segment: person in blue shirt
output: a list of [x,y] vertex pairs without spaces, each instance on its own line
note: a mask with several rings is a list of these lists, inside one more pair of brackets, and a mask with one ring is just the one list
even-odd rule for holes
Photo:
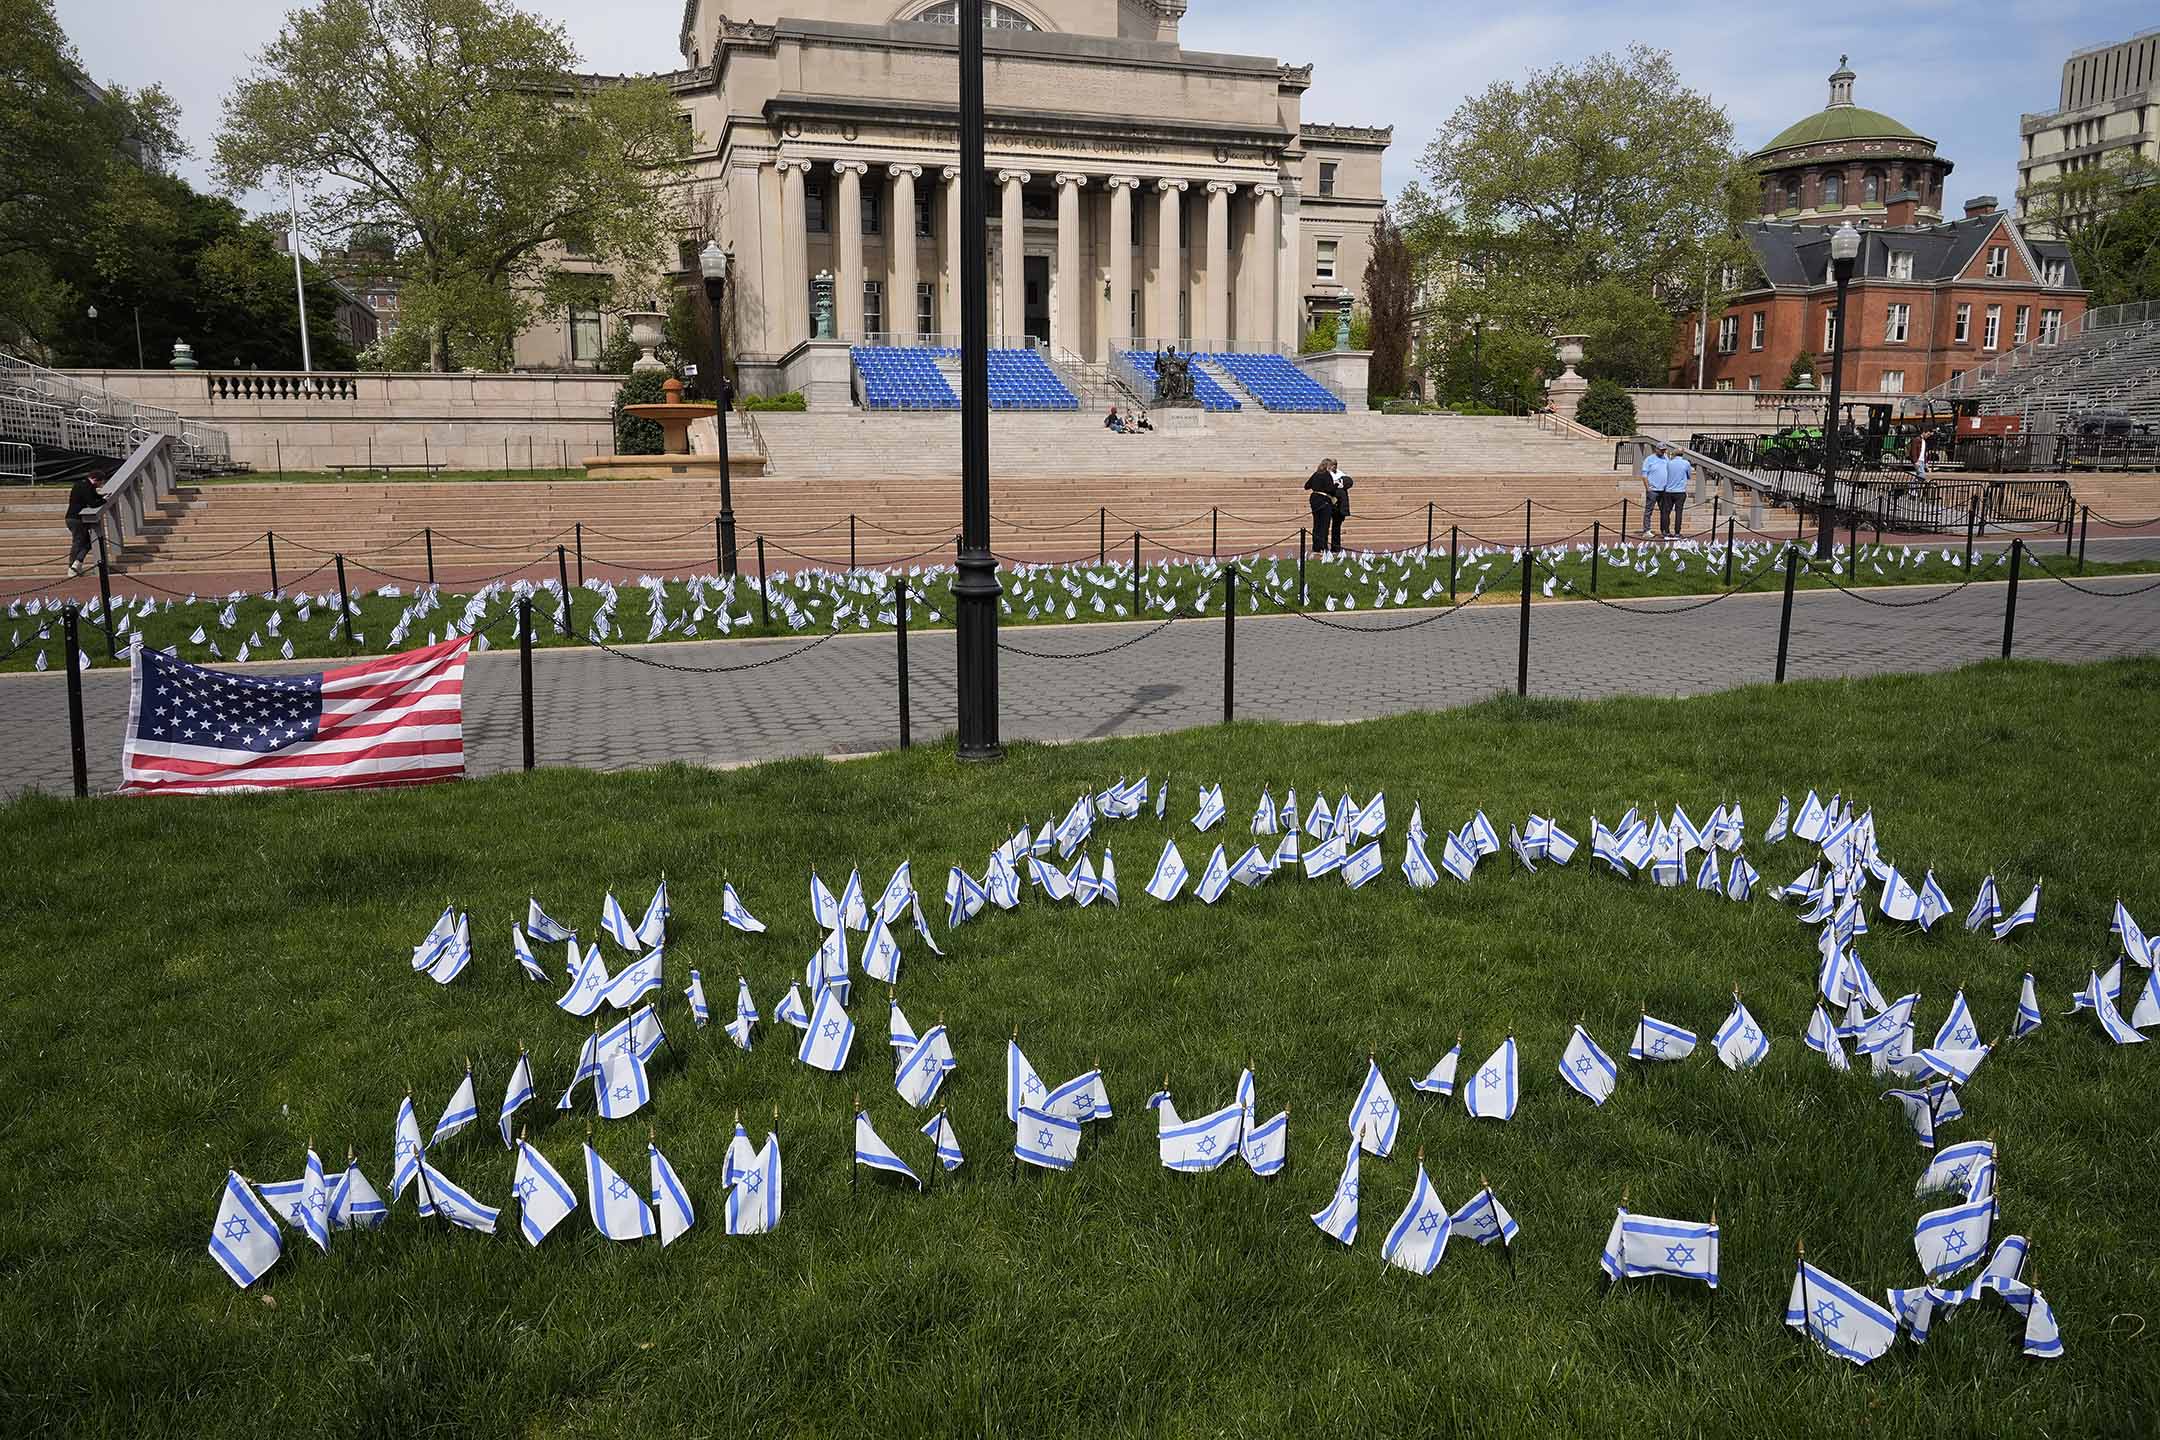
[[1640,533],[1646,536],[1650,533],[1656,493],[1662,488],[1666,464],[1662,446],[1656,446],[1643,458],[1640,468],[1640,474],[1644,482],[1644,497]]
[[1691,477],[1691,467],[1685,456],[1672,452],[1671,447],[1661,447],[1666,453],[1662,485],[1658,493],[1659,533],[1664,536],[1677,538],[1681,531],[1681,515]]

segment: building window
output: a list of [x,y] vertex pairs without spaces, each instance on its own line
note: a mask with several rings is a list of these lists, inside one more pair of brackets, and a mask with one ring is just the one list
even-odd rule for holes
[[1750,350],[1759,351],[1764,349],[1766,330],[1766,312],[1754,312],[1751,322]]
[[916,288],[916,326],[918,335],[931,335],[936,333],[935,299],[936,288],[934,282],[918,282]]
[[1762,377],[1758,374],[1748,376],[1747,389],[1752,392],[1759,392],[1762,388]]
[[1830,173],[1822,178],[1821,191],[1821,208],[1830,208],[1842,205],[1842,176]]
[[933,218],[933,203],[929,194],[918,194],[915,203],[915,236],[919,239],[934,239]]
[[1873,205],[1881,202],[1881,188],[1882,178],[1878,173],[1870,172],[1863,177],[1863,192],[1862,199],[1864,204]]
[[[983,10],[983,28],[1033,31],[1039,28],[1024,15],[1006,5],[987,3]],[[911,18],[916,22],[957,26],[959,22],[958,0],[943,0]]]
[[1784,201],[1784,210],[1798,210],[1800,203],[1800,187],[1797,179],[1788,182],[1785,188]]
[[1909,280],[1913,277],[1914,253],[1908,250],[1890,250],[1888,254],[1888,263],[1887,274],[1889,279]]
[[2062,287],[2066,280],[2066,262],[2061,259],[2048,259],[2043,266],[2043,283],[2050,287]]
[[1984,322],[1982,348],[1989,351],[1996,350],[1999,346],[2002,312],[2001,305],[1991,305],[1986,308]]
[[677,137],[679,152],[686,153],[695,148],[696,134],[694,126],[694,118],[688,111],[677,113],[676,119],[678,123]]
[[570,357],[573,364],[591,364],[597,361],[602,345],[602,320],[598,308],[572,308],[569,313],[570,345]]
[[1901,370],[1887,370],[1881,373],[1880,393],[1893,395],[1905,393],[1905,372]]
[[1970,303],[1962,303],[1956,306],[1955,314],[1953,343],[1964,344],[1969,342],[1972,307]]
[[1988,251],[1986,272],[1989,277],[2000,278],[2006,275],[2008,249],[2004,246],[1991,246]]
[[2014,324],[2013,341],[2014,345],[2022,345],[2026,343],[2029,333],[2030,307],[2021,305],[2016,308]]
[[1911,308],[1909,304],[1899,303],[1888,305],[1886,317],[1885,343],[1904,343],[1908,340]]
[[1825,312],[1824,319],[1823,344],[1822,348],[1826,352],[1834,351],[1837,343],[1837,315],[1834,309]]
[[1694,323],[1694,336],[1691,348],[1697,351],[1702,349],[1704,337],[1704,328],[1703,321],[1698,317]]
[[861,192],[861,233],[868,236],[876,236],[882,234],[881,225],[882,194],[881,187],[864,187]]
[[1721,318],[1719,324],[1718,351],[1722,354],[1731,354],[1736,352],[1738,347],[1738,317],[1729,315]]
[[863,284],[863,323],[865,336],[884,333],[883,288],[881,281],[869,280]]
[[1315,252],[1315,279],[1333,281],[1336,277],[1337,257],[1339,241],[1330,239],[1316,241]]
[[1734,388],[1734,382],[1729,378],[1721,378],[1715,382],[1714,389],[1719,392],[1731,392]]
[[2043,309],[2041,313],[2039,339],[2039,344],[2043,346],[2053,346],[2059,344],[2063,312],[2059,309]]
[[1726,291],[1732,291],[1738,288],[1740,280],[1740,272],[1738,267],[1729,263],[1721,266],[1719,274],[1719,289]]
[[820,234],[827,233],[829,228],[826,207],[826,190],[823,177],[806,177],[804,190],[805,212],[805,228],[808,233]]
[[1333,162],[1321,162],[1319,169],[1319,180],[1318,193],[1322,196],[1333,196],[1336,192],[1337,163]]

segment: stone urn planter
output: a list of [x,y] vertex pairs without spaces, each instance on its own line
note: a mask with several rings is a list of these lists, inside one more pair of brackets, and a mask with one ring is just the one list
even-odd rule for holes
[[632,372],[663,371],[667,367],[655,356],[655,351],[666,339],[666,314],[654,311],[632,311],[621,314],[620,322],[628,325],[632,341],[641,351],[640,357],[632,363]]

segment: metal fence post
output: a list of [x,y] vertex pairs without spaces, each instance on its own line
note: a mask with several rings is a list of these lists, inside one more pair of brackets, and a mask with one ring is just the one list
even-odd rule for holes
[[2085,570],[2086,546],[2089,530],[2090,506],[2086,504],[2083,508],[2079,526],[2079,532],[2077,548],[2077,560],[2078,572],[2082,575]]
[[1234,712],[1235,641],[1234,632],[1236,609],[1236,568],[1234,564],[1224,570],[1224,603],[1225,607],[1223,701],[1223,720],[1225,724],[1232,723]]
[[716,514],[713,524],[714,528],[715,554],[716,567],[715,572],[716,578],[725,573],[724,545],[720,520]]
[[431,587],[437,584],[432,539],[432,527],[424,527],[428,581]]
[[1597,595],[1601,544],[1601,522],[1593,520],[1593,544],[1591,553],[1589,585],[1591,594]]
[[2002,658],[2009,659],[2012,653],[2017,595],[2023,547],[2021,538],[2014,538],[2010,553],[2010,572],[2008,580],[2004,626],[2001,650]]
[[1624,498],[1621,502],[1621,511],[1619,533],[1624,541],[1629,533],[1628,524],[1628,516],[1630,503],[1628,499]]
[[64,655],[69,713],[73,790],[77,798],[88,797],[86,753],[80,671],[80,649],[77,605],[69,604],[63,612]]
[[349,645],[354,644],[349,597],[345,573],[344,558],[341,552],[334,556],[339,593],[339,603],[346,640]]
[[2076,517],[2074,508],[2065,524],[2065,536],[2063,554],[2066,558],[2073,553],[2076,527],[2074,523]]
[[1733,575],[1733,550],[1735,538],[1736,523],[1733,517],[1728,514],[1726,522],[1727,530],[1724,563],[1723,583],[1728,586],[1732,585]]
[[1459,549],[1459,526],[1451,524],[1449,554],[1449,571],[1448,590],[1451,604],[1455,602],[1457,589],[1457,572]]
[[1216,558],[1219,551],[1219,507],[1211,507],[1211,541],[1210,558]]
[[530,771],[535,768],[534,690],[533,675],[533,638],[530,594],[520,596],[518,602],[518,626],[520,653],[522,744],[523,770]]
[[101,513],[96,527],[98,580],[101,604],[100,615],[109,659],[117,659],[117,648],[112,619],[107,542],[104,520]]
[[857,556],[857,517],[854,512],[850,512],[849,519],[849,557],[848,570],[851,575],[858,569]]
[[769,627],[771,623],[765,551],[765,539],[760,533],[756,539],[758,567],[761,625]]
[[1428,517],[1426,548],[1428,553],[1432,547],[1434,539],[1435,513],[1435,502],[1428,501]]
[[1775,674],[1775,683],[1783,684],[1786,676],[1791,621],[1793,610],[1796,577],[1797,547],[1788,543],[1785,559],[1785,575]]
[[893,588],[896,610],[897,678],[899,720],[899,747],[906,750],[910,745],[909,669],[907,648],[908,632],[908,587],[904,576],[894,575]]
[[574,538],[578,584],[581,589],[585,581],[585,565],[582,548],[582,521],[574,522]]
[[1141,611],[1141,594],[1140,563],[1141,533],[1137,528],[1133,533],[1132,548],[1132,571],[1131,576],[1132,614],[1135,619],[1139,618]]
[[1525,501],[1525,542],[1522,555],[1522,585],[1521,589],[1517,689],[1518,697],[1526,697],[1529,659],[1531,594],[1534,564],[1534,553],[1531,547],[1531,502]]
[[268,553],[272,599],[279,598],[281,593],[276,556],[274,530],[266,530],[266,541]]
[[1298,570],[1299,590],[1299,606],[1303,607],[1309,604],[1309,595],[1307,587],[1307,547],[1308,539],[1306,527],[1300,527],[1299,532]]
[[1098,566],[1106,564],[1107,548],[1107,512],[1106,507],[1099,507],[1098,521],[1099,525]]
[[567,637],[573,634],[571,621],[572,607],[572,593],[569,581],[565,548],[558,543],[557,548],[559,585],[561,590],[561,603],[559,611],[559,627],[562,634]]

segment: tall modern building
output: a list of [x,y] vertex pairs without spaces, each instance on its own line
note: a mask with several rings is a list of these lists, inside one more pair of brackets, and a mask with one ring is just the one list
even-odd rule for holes
[[[1019,344],[1022,336],[1088,361],[1137,336],[1215,349],[1294,347],[1312,324],[1327,323],[1362,279],[1373,225],[1382,207],[1381,163],[1392,129],[1307,123],[1302,111],[1313,68],[1268,58],[1187,50],[1178,38],[1187,0],[995,0],[985,6],[990,333]],[[744,389],[783,388],[791,354],[818,338],[924,345],[959,331],[960,224],[956,0],[787,0],[789,13],[764,21],[721,13],[726,0],[686,0],[679,42],[684,68],[664,76],[695,139],[689,187],[701,232],[685,238],[685,270],[707,237],[733,253],[734,331]],[[598,349],[602,316],[576,314],[520,338],[521,365],[584,365]]]
[[2160,165],[2160,29],[2149,29],[2124,41],[2077,50],[2063,65],[2057,109],[2021,117],[2016,204],[2020,220],[2027,216],[2032,190],[2062,177],[2133,158]]

